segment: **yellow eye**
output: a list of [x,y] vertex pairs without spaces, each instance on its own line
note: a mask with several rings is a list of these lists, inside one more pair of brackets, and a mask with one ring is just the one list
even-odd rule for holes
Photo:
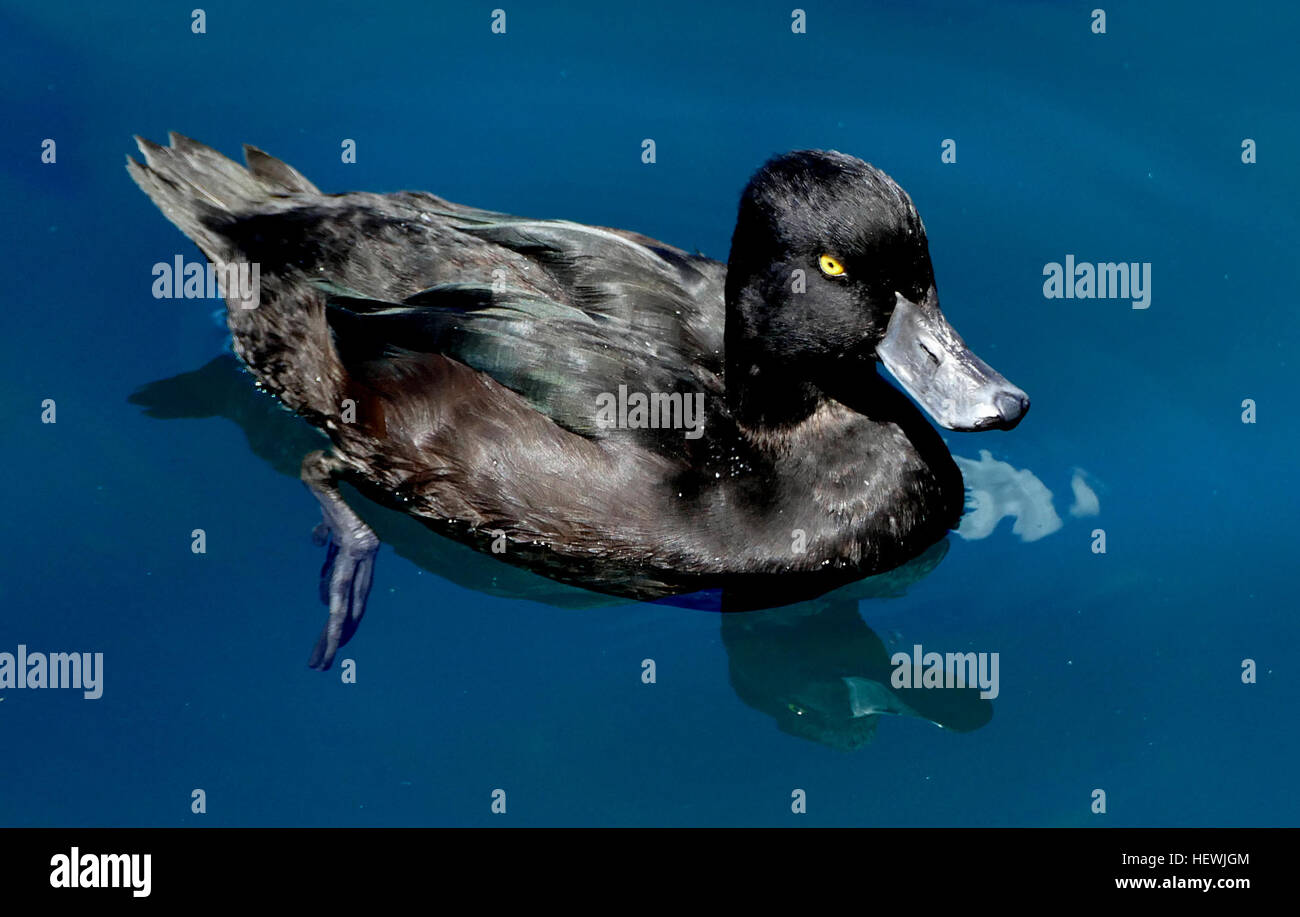
[[821,271],[830,276],[838,276],[843,274],[845,269],[839,261],[827,254],[820,255],[819,264]]

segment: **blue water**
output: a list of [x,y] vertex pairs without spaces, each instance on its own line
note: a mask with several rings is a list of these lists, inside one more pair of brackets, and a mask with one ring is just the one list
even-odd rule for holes
[[[1109,4],[1106,35],[1092,34],[1087,4],[849,3],[809,7],[807,35],[790,32],[790,4],[662,3],[507,5],[507,34],[491,34],[489,4],[208,4],[206,35],[191,34],[188,3],[5,5],[0,10],[3,85],[4,451],[7,473],[0,650],[103,652],[103,697],[88,701],[75,691],[0,690],[0,825],[1296,825],[1300,816],[1294,782],[1297,627],[1291,561],[1297,505],[1297,224],[1295,7],[1176,3]],[[450,545],[385,544],[366,621],[342,655],[357,662],[356,685],[304,665],[325,615],[314,594],[322,555],[309,538],[319,510],[293,474],[311,435],[237,385],[209,391],[211,416],[163,420],[126,399],[144,385],[200,369],[225,351],[212,303],[152,298],[152,264],[198,253],[131,183],[122,165],[135,132],[160,141],[173,128],[235,156],[245,141],[286,159],[326,191],[422,189],[485,208],[622,227],[725,259],[740,188],[765,157],[791,148],[838,148],[878,164],[910,192],[926,221],[943,309],[974,350],[1032,395],[1033,411],[1012,433],[945,434],[954,455],[1003,463],[1040,481],[1061,527],[1026,541],[1006,518],[985,538],[951,537],[942,563],[895,598],[843,599],[838,627],[877,634],[884,649],[998,652],[1001,684],[986,725],[962,733],[914,715],[880,716],[873,740],[849,752],[779,729],[773,711],[741,700],[733,665],[777,699],[785,666],[826,669],[837,631],[783,644],[802,625],[798,610],[766,619],[765,657],[744,656],[711,611],[595,601]],[[1043,297],[1043,266],[1065,258],[1152,263],[1152,303]],[[1075,475],[1097,498],[1098,515],[1071,516]],[[57,163],[41,164],[42,139],[57,140]],[[1242,139],[1257,141],[1258,163],[1242,164]],[[40,423],[42,400],[56,401],[57,424]],[[791,813],[793,789],[807,791],[807,814]],[[656,140],[657,163],[641,163],[642,139]],[[193,529],[207,532],[207,554],[190,552]],[[344,138],[357,141],[357,163],[340,162]],[[1257,683],[1242,684],[1243,659],[1257,662]],[[489,811],[496,788],[507,792],[506,814]],[[191,812],[193,789],[206,791],[207,813]],[[1242,400],[1256,401],[1257,423],[1242,423]],[[640,681],[645,658],[657,661],[656,683]],[[958,161],[942,163],[940,142],[952,138]],[[1094,788],[1106,791],[1106,814],[1091,811]]]

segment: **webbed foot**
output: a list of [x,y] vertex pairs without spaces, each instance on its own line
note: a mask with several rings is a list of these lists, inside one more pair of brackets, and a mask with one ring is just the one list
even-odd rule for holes
[[329,606],[329,617],[309,661],[310,668],[323,671],[330,668],[338,649],[350,640],[363,616],[372,582],[374,564],[379,544],[377,536],[343,500],[336,483],[342,467],[339,460],[318,450],[307,455],[302,462],[301,478],[322,506],[323,522],[313,531],[313,540],[319,545],[327,545],[327,556],[321,572],[320,592],[322,601]]

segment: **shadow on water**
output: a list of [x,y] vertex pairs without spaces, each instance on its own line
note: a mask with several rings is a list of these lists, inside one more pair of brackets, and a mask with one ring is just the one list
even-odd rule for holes
[[[914,716],[954,731],[974,731],[991,720],[992,706],[975,687],[938,690],[916,687],[893,687],[891,653],[857,613],[859,600],[898,598],[937,567],[949,549],[946,538],[903,567],[847,584],[818,597],[775,608],[720,614],[722,640],[728,655],[731,685],[742,702],[772,717],[782,731],[838,749],[851,750],[870,742],[882,715]],[[232,354],[223,354],[197,370],[143,385],[128,398],[152,418],[169,419],[223,417],[242,428],[253,453],[281,474],[297,480],[303,455],[328,446],[328,438],[254,387],[252,378]],[[465,588],[486,594],[575,609],[629,605],[632,600],[556,581],[434,533],[417,519],[372,501],[351,486],[341,488],[348,503],[390,549],[421,568]],[[653,603],[714,612],[727,610],[721,589],[655,599]]]

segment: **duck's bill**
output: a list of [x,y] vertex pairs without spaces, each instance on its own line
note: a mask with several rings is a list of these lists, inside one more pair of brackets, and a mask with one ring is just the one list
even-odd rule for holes
[[898,695],[879,682],[855,676],[842,677],[849,690],[851,717],[856,718],[864,716],[887,714],[921,716],[916,711],[901,700]]
[[957,431],[979,431],[991,429],[1010,429],[1016,426],[1029,408],[1028,396],[972,352],[939,310],[936,291],[932,287],[920,303],[914,303],[897,293],[895,308],[884,337],[877,349],[877,355],[901,386],[943,427]]

